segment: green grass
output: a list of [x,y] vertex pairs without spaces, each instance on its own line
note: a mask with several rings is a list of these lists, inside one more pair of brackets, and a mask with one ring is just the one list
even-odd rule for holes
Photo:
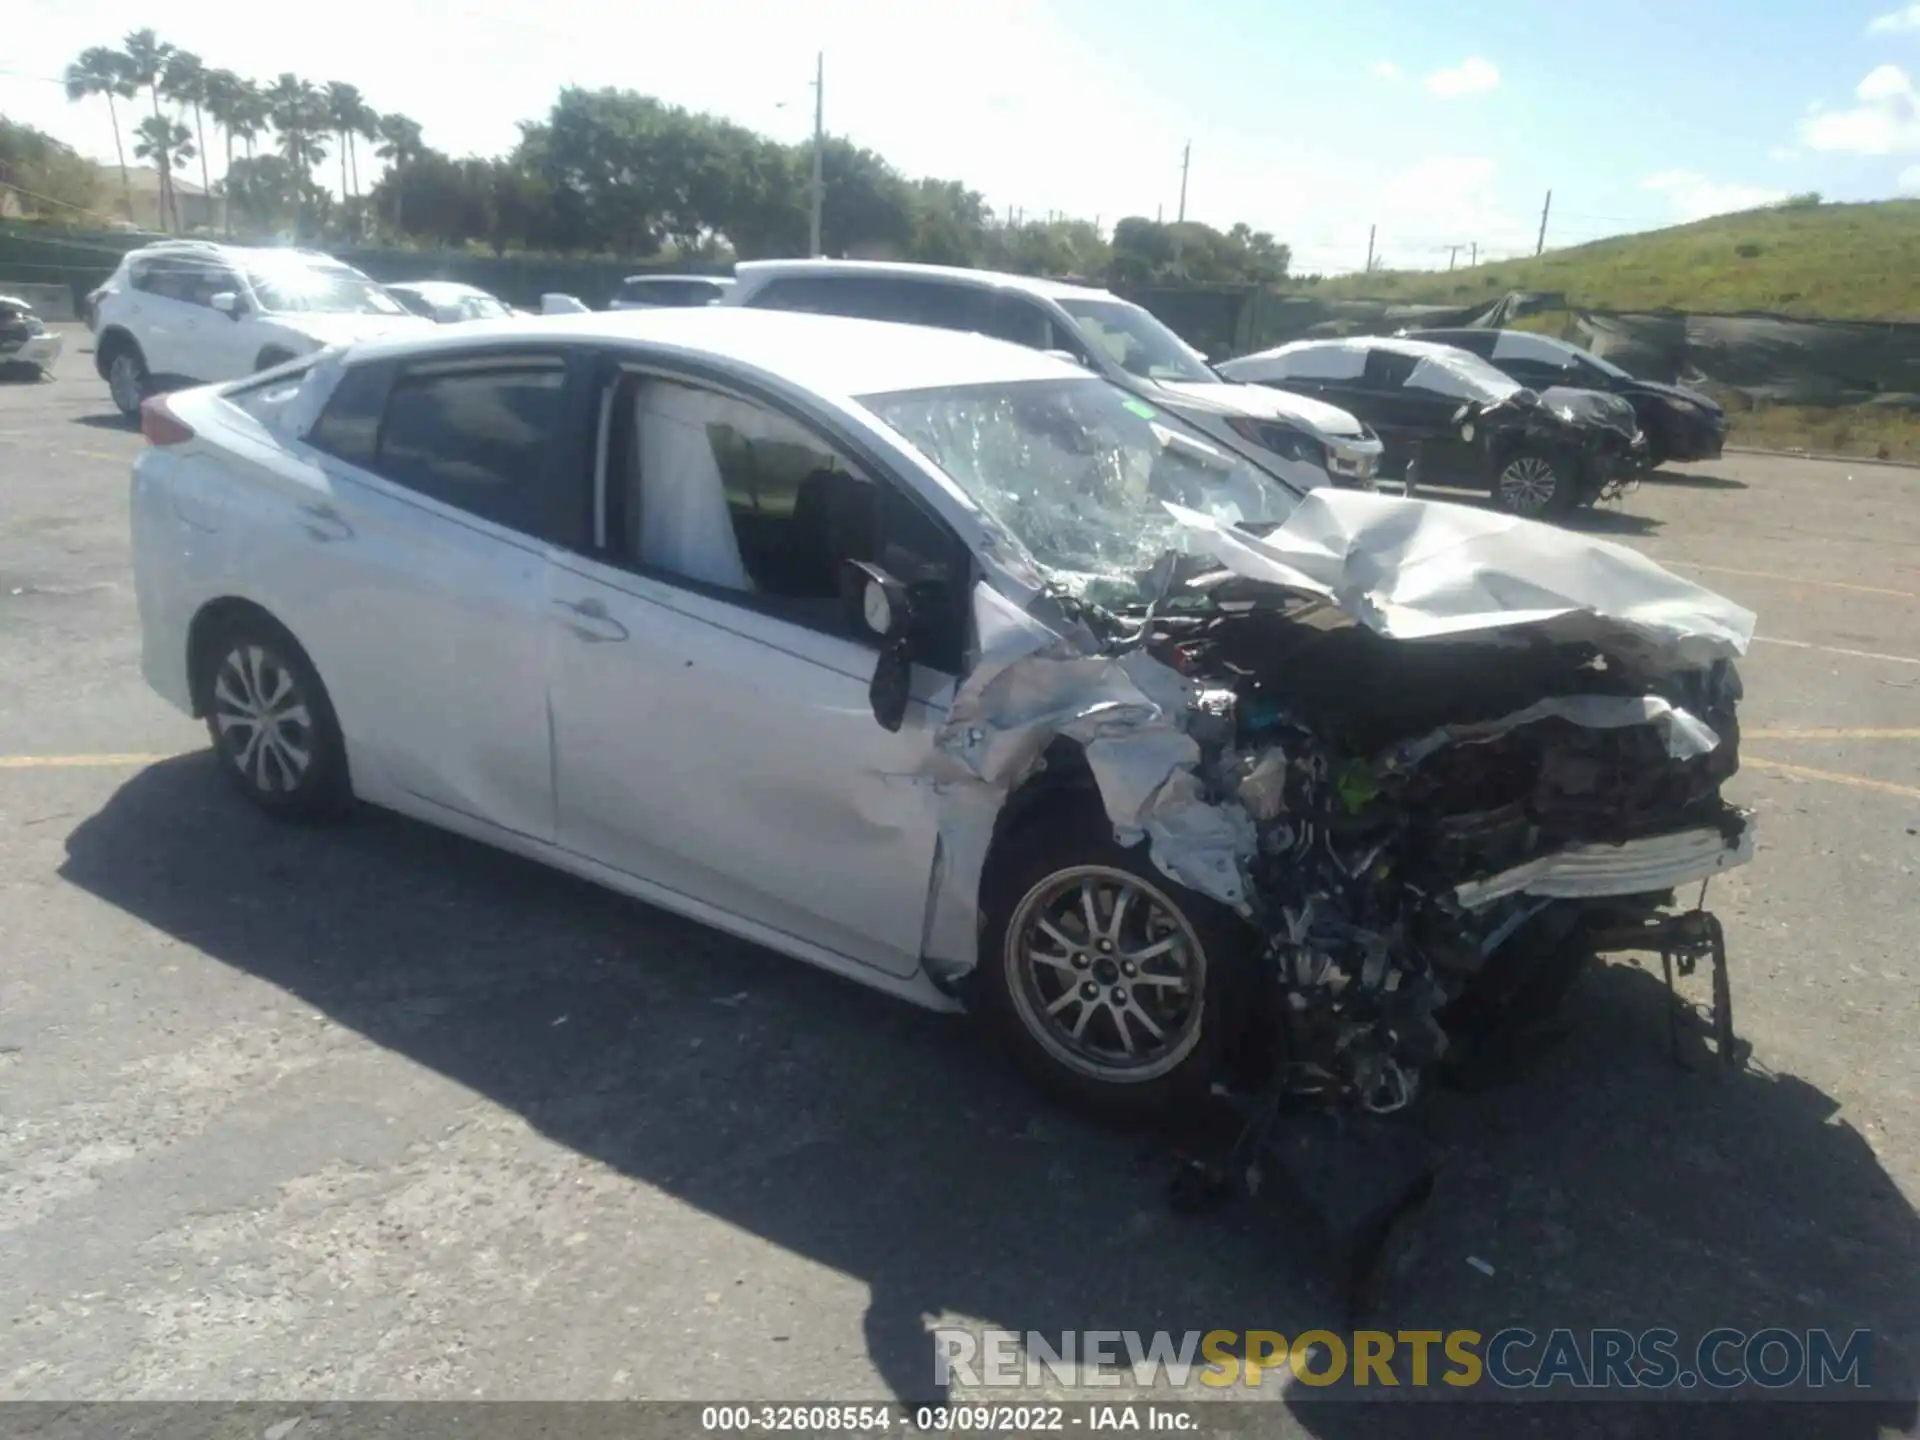
[[1920,321],[1920,199],[1764,209],[1552,251],[1538,258],[1492,263],[1450,272],[1377,272],[1322,281],[1307,293],[1330,298],[1366,298],[1459,305],[1493,301],[1511,290],[1559,291],[1576,307],[1621,310],[1670,308],[1697,312],[1763,310],[1803,317]]

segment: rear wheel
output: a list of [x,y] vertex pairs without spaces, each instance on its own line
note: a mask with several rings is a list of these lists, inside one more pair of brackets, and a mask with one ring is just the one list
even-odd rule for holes
[[1171,881],[1152,864],[1144,844],[1127,849],[1116,844],[1096,803],[1058,811],[1009,837],[988,878],[981,960],[982,997],[988,1018],[1021,1065],[1050,1089],[1108,1113],[1136,1119],[1154,1116],[1204,1095],[1224,1056],[1235,995],[1245,974],[1249,933],[1234,912]]
[[1578,486],[1573,467],[1566,460],[1538,451],[1523,451],[1508,456],[1502,461],[1493,485],[1492,494],[1497,508],[1529,519],[1565,514],[1575,506]]
[[202,648],[200,686],[209,734],[227,776],[249,800],[277,817],[307,821],[328,818],[343,811],[351,797],[344,744],[332,704],[316,672],[291,634],[263,615],[242,615],[226,621]]

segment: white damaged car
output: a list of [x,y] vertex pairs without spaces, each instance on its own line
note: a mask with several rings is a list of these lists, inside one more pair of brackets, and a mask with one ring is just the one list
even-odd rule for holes
[[1565,988],[1569,961],[1623,927],[1670,925],[1672,895],[1750,857],[1751,818],[1720,795],[1737,762],[1737,672],[1755,617],[1628,549],[1507,516],[1345,489],[1298,490],[1137,395],[1033,349],[936,329],[714,306],[502,322],[336,349],[252,380],[149,400],[130,502],[145,676],[163,697],[206,721],[221,770],[256,805],[293,820],[338,815],[355,797],[543,861],[926,1006],[983,1011],[1019,1060],[1077,1095],[1130,1111],[1181,1102],[1258,1055],[1290,1090],[1380,1113],[1405,1106],[1472,1016]]

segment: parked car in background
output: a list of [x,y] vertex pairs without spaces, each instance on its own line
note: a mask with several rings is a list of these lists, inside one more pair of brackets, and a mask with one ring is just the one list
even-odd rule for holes
[[1356,418],[1332,405],[1225,382],[1205,358],[1144,308],[1103,290],[1030,276],[878,261],[749,261],[736,266],[736,285],[723,304],[843,315],[981,333],[1039,350],[1054,352],[1217,435],[1227,434],[1279,456],[1294,483],[1369,488],[1383,448],[1378,437]]
[[386,284],[384,288],[412,313],[442,324],[477,320],[505,318],[522,313],[486,291],[464,283],[443,281],[417,281]]
[[359,798],[577,874],[930,1008],[982,1012],[1018,1061],[1076,1097],[1126,1112],[1178,1113],[1230,1076],[1350,1110],[1396,1111],[1418,1096],[1460,1002],[1572,985],[1587,925],[1636,925],[1671,905],[1674,890],[1750,858],[1750,822],[1719,795],[1738,763],[1737,674],[1754,616],[1632,551],[1506,517],[1323,486],[1307,494],[1137,394],[1037,350],[940,329],[718,307],[452,326],[332,350],[273,374],[149,401],[128,503],[143,674],[162,697],[207,724],[219,772],[258,808],[284,819],[325,819]]
[[427,327],[434,323],[411,313],[368,276],[324,254],[307,250],[235,247],[206,241],[174,240],[130,250],[103,289],[97,304],[95,363],[120,411],[137,416],[142,400],[159,388],[236,379],[336,344]]
[[62,338],[58,333],[50,330],[28,301],[0,293],[0,372],[37,374],[41,372],[50,373],[62,350]]
[[613,310],[645,308],[702,306],[720,301],[735,282],[724,277],[676,275],[628,276],[608,306]]
[[1583,390],[1532,392],[1465,350],[1413,339],[1369,337],[1299,341],[1223,363],[1218,369],[1231,379],[1273,387],[1340,406],[1373,424],[1385,443],[1388,470],[1404,477],[1409,494],[1417,485],[1438,484],[1486,490],[1500,508],[1528,517],[1557,516],[1597,499],[1612,486],[1625,484],[1642,467],[1645,445],[1630,405],[1616,397]]
[[545,315],[574,314],[592,313],[591,308],[577,297],[559,292],[546,292],[541,295],[540,314]]
[[1619,395],[1632,406],[1646,439],[1648,469],[1664,463],[1717,459],[1721,456],[1729,427],[1725,409],[1705,393],[1683,386],[1639,379],[1613,363],[1560,339],[1516,330],[1453,328],[1403,332],[1414,338],[1455,346],[1481,357],[1520,384],[1539,391],[1553,386],[1582,388]]
[[104,283],[81,298],[76,308],[77,318],[86,325],[90,332],[98,330],[98,302],[108,289]]

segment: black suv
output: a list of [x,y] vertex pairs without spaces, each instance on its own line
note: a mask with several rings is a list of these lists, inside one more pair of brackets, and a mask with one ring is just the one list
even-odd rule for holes
[[1553,386],[1581,387],[1616,394],[1631,403],[1646,438],[1648,469],[1672,461],[1710,460],[1720,458],[1729,426],[1723,408],[1705,394],[1685,387],[1636,378],[1616,365],[1564,341],[1519,330],[1457,328],[1408,331],[1410,337],[1465,349],[1485,360],[1519,384],[1538,390]]
[[1619,397],[1589,390],[1554,387],[1539,393],[1522,386],[1476,356],[1451,346],[1404,338],[1369,337],[1298,341],[1216,366],[1227,379],[1268,386],[1336,405],[1371,425],[1384,442],[1383,472],[1404,475],[1408,494],[1420,483],[1483,489],[1504,510],[1527,517],[1558,516],[1628,483],[1644,466],[1645,444],[1631,406]]

